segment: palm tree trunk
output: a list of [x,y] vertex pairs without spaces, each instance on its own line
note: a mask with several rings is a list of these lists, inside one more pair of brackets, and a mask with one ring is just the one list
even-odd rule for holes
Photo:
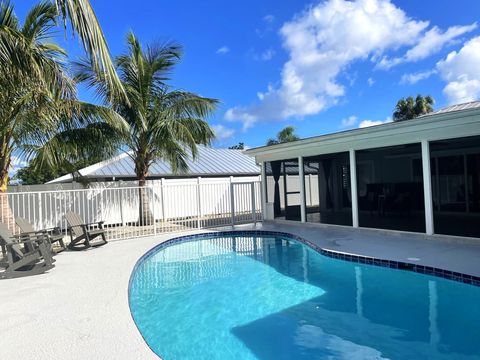
[[0,222],[6,224],[11,230],[14,226],[14,216],[8,201],[7,188],[9,177],[8,171],[11,163],[11,154],[8,146],[9,142],[9,137],[7,133],[1,137],[0,142]]
[[149,189],[145,187],[146,183],[146,174],[142,174],[139,177],[139,226],[153,225],[154,219],[152,212],[150,208],[150,198],[148,193]]
[[[13,213],[9,204],[7,192],[8,178],[8,166],[5,168],[0,168],[0,222],[6,224],[11,230],[15,226]],[[0,163],[4,163],[3,159],[0,159]],[[9,164],[9,161],[5,162]]]

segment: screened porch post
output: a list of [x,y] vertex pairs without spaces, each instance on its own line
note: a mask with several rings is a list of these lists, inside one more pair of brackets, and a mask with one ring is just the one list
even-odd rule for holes
[[305,185],[304,168],[303,161],[303,157],[299,155],[298,160],[299,172],[300,196],[300,202],[301,218],[301,222],[304,223],[306,222],[306,208]]
[[434,235],[433,205],[432,197],[431,176],[431,167],[430,154],[429,143],[426,139],[421,141],[422,159],[423,179],[425,210],[425,216],[426,234],[430,235]]
[[358,228],[359,226],[358,204],[357,185],[357,180],[356,161],[355,150],[351,149],[349,151],[350,175],[351,196],[352,216],[352,224],[354,228]]
[[266,176],[265,161],[264,161],[260,163],[261,167],[261,180],[260,184],[261,188],[261,203],[262,219],[265,219],[266,215],[266,206],[267,198],[266,193],[267,181]]

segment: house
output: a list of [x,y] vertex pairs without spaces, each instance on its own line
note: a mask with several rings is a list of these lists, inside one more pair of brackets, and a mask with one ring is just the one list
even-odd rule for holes
[[408,121],[396,122],[309,138],[293,142],[246,150],[247,154],[255,157],[262,170],[262,192],[265,217],[273,219],[359,227],[474,237],[480,237],[480,148],[480,101],[448,107]]
[[[197,158],[194,160],[190,157],[187,162],[188,166],[188,171],[184,173],[173,173],[168,162],[161,160],[157,160],[151,165],[148,177],[149,180],[162,179],[188,179],[200,177],[212,178],[227,177],[231,176],[240,177],[258,176],[260,173],[260,169],[252,158],[244,154],[241,150],[222,149],[207,147],[199,144]],[[126,181],[132,181],[136,180],[135,169],[134,162],[128,153],[123,153],[115,157],[84,168],[79,171],[80,177],[91,182]],[[67,174],[51,181],[47,184],[65,183],[72,182],[72,174]]]

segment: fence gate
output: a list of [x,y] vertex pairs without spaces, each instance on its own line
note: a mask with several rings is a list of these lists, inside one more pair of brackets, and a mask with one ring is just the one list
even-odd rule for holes
[[231,182],[230,187],[230,197],[231,205],[230,205],[232,221],[232,225],[244,223],[256,223],[257,221],[261,221],[260,186],[260,182]]

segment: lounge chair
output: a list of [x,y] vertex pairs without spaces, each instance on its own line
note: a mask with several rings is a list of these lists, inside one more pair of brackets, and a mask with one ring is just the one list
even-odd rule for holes
[[48,240],[45,234],[41,234],[25,236],[19,235],[12,235],[6,224],[0,223],[0,244],[3,252],[6,258],[6,270],[0,273],[0,278],[11,278],[42,273],[54,267],[50,251],[47,246]]
[[[45,234],[51,246],[56,243],[59,243],[60,248],[56,253],[63,251],[66,249],[63,239],[64,236],[61,231],[60,228],[56,227],[49,229],[44,229],[37,231],[34,229],[30,222],[23,218],[18,217],[14,220],[22,232],[22,234],[28,235],[33,234]],[[53,253],[53,247],[52,250]]]
[[[107,243],[105,232],[103,225],[103,221],[91,223],[85,223],[81,217],[77,214],[73,212],[67,212],[65,217],[69,226],[68,229],[71,239],[71,241],[68,247],[71,250],[83,250],[91,247],[95,247],[103,245]],[[93,243],[92,244],[92,240],[100,236],[103,240]],[[90,229],[90,225],[97,225],[99,229]]]

